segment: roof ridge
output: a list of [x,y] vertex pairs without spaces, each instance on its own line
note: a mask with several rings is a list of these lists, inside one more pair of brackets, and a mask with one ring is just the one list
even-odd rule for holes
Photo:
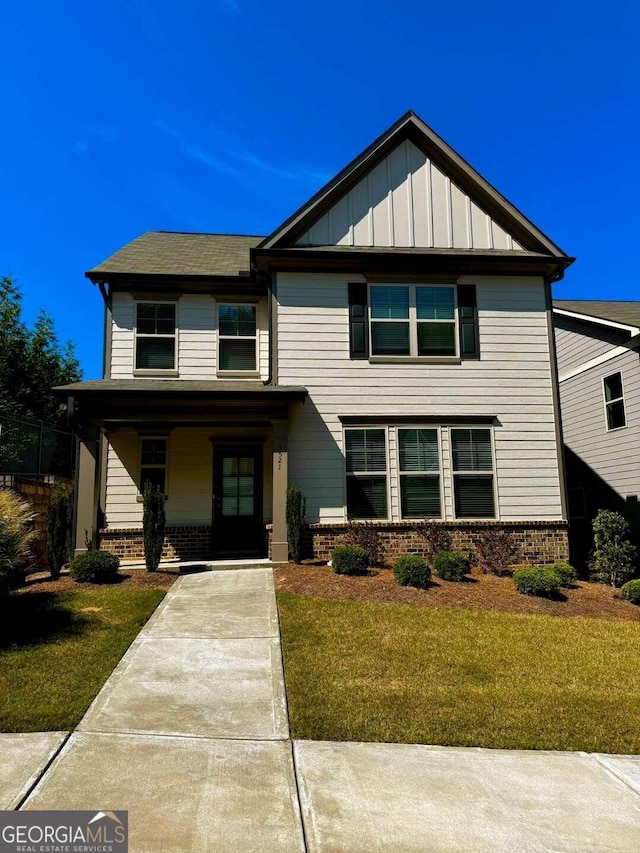
[[196,232],[184,231],[162,230],[153,230],[144,232],[143,236],[146,234],[172,234],[190,236],[206,236],[229,237],[246,237],[254,239],[264,239],[264,235],[228,233],[224,232]]

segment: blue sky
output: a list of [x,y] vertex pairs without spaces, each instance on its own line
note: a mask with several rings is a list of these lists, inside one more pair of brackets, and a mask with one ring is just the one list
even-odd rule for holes
[[640,59],[637,45],[640,11],[632,0],[606,4],[592,0],[522,4],[497,0],[489,4],[327,0],[322,4],[244,0],[135,0],[32,2],[4,4],[0,16],[3,38],[1,161],[0,274],[13,273],[24,291],[27,319],[44,307],[54,318],[59,337],[74,339],[87,379],[100,375],[102,323],[101,298],[82,273],[146,230],[164,230],[267,234],[410,107],[570,255],[579,257],[554,292],[560,298],[639,299],[637,254],[639,243],[638,181]]

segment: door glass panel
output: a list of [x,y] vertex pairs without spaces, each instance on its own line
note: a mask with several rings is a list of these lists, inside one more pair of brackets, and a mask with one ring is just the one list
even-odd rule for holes
[[254,515],[254,488],[255,484],[254,471],[254,457],[224,457],[222,461],[222,515],[227,517],[250,516]]

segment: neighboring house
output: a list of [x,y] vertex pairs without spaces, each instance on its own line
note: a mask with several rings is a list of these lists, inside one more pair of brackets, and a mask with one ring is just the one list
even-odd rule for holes
[[351,518],[379,524],[389,556],[418,547],[413,522],[428,516],[450,527],[457,547],[471,547],[479,531],[493,525],[513,532],[522,544],[524,560],[547,561],[567,558],[567,534],[550,288],[572,261],[413,113],[407,113],[268,237],[150,232],[133,241],[86,274],[101,290],[107,307],[105,378],[62,387],[74,423],[83,431],[78,484],[77,551],[86,548],[85,538],[128,559],[142,556],[142,488],[147,479],[167,493],[167,554],[200,558],[269,555],[276,561],[287,560],[285,508],[287,484],[297,484],[305,495],[314,555],[325,558]]
[[554,300],[554,319],[567,473],[569,511],[576,550],[583,538],[586,548],[591,541],[588,528],[599,508],[620,509],[639,527],[638,504],[640,488],[640,302]]

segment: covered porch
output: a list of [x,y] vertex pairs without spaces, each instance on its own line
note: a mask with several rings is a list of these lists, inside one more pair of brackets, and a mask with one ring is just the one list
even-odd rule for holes
[[124,561],[137,561],[143,557],[142,520],[142,493],[146,479],[163,489],[166,495],[167,524],[163,557],[184,559],[269,558],[275,562],[287,561],[286,492],[288,481],[288,426],[291,407],[305,403],[306,388],[263,385],[259,382],[139,379],[84,382],[56,389],[66,395],[69,415],[79,433],[76,488],[75,554],[97,546],[117,554]]

